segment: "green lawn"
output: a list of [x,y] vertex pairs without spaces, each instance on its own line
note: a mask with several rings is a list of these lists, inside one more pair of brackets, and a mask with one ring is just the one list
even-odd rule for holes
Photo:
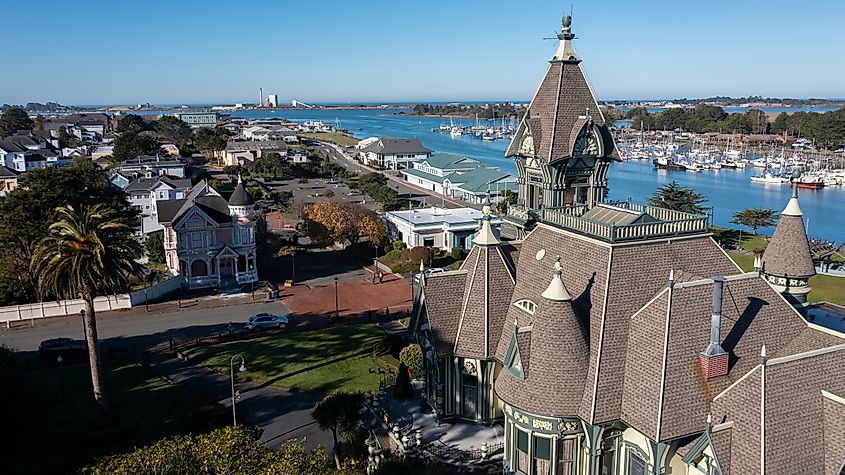
[[357,145],[358,139],[346,134],[338,132],[311,132],[300,134],[304,137],[314,140],[329,142],[344,147],[349,147]]
[[228,374],[231,355],[244,354],[248,371],[238,376],[260,384],[269,383],[282,388],[299,391],[328,392],[339,390],[348,390],[352,391],[378,389],[381,378],[393,368],[395,360],[378,349],[374,358],[374,348],[380,346],[386,334],[379,328],[370,324],[339,327],[279,335],[194,348],[187,352],[189,356],[218,371]]
[[[811,291],[807,299],[812,303],[826,301],[841,305],[845,305],[845,278],[822,275],[816,275],[810,279]],[[753,270],[753,264],[754,256],[750,254],[743,254],[729,251],[729,255],[744,271],[749,272]]]
[[[131,363],[113,362],[106,364],[106,384],[112,410],[119,420],[115,426],[106,430],[96,430],[91,427],[96,414],[90,384],[90,374],[87,364],[68,365],[62,369],[54,368],[24,371],[22,392],[25,396],[25,426],[17,430],[18,447],[11,447],[8,453],[17,455],[17,459],[12,459],[11,473],[67,473],[92,462],[97,457],[127,450],[172,434],[207,430],[210,426],[222,421],[222,411],[217,405],[204,405],[185,389],[169,383],[149,370]],[[60,388],[64,381],[64,399]],[[5,455],[2,463],[11,462]]]
[[845,278],[825,275],[816,275],[810,279],[811,291],[808,298],[810,302],[816,302],[825,301],[845,306]]

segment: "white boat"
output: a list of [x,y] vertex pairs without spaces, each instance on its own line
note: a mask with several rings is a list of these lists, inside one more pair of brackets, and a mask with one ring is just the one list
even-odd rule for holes
[[772,175],[772,174],[768,172],[763,175],[759,176],[752,176],[751,181],[755,183],[772,184],[782,184],[788,180],[779,176]]

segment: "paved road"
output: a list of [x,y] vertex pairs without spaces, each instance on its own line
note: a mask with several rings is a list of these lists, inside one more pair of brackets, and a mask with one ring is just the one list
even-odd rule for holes
[[[254,301],[242,298],[227,306],[207,308],[209,304],[221,305],[230,302],[218,301],[199,301],[196,307],[176,311],[171,304],[158,312],[146,313],[143,307],[126,312],[101,312],[98,316],[98,331],[105,352],[110,347],[124,355],[140,357],[142,351],[167,343],[169,338],[190,338],[228,331],[228,323],[233,320],[238,327],[253,313],[265,311],[283,314],[291,313],[282,302]],[[294,437],[306,437],[308,447],[331,446],[331,435],[319,429],[310,414],[311,409],[322,396],[318,394],[293,393],[274,387],[263,387],[246,383],[237,385],[242,396],[237,405],[239,422],[259,427],[262,431],[261,441],[275,449],[283,440]],[[200,366],[184,362],[167,353],[155,351],[144,359],[150,368],[194,393],[203,400],[218,403],[227,408],[231,408],[231,390],[229,377]],[[9,345],[21,352],[24,358],[35,359],[38,343],[45,339],[63,336],[83,339],[80,319],[76,316],[41,320],[35,327],[21,327],[0,331],[0,343]]]
[[[194,338],[228,330],[228,323],[233,322],[242,325],[251,314],[265,311],[283,314],[290,313],[281,301],[267,303],[262,300],[254,301],[242,298],[236,305],[208,308],[200,303],[193,307],[177,310],[171,305],[161,312],[148,313],[141,307],[126,311],[98,312],[98,329],[100,340],[103,346],[123,350],[144,350],[166,342],[170,337],[179,338]],[[34,327],[21,327],[0,331],[0,344],[6,344],[22,352],[31,352],[36,351],[40,342],[45,339],[59,337],[84,338],[80,319],[74,316],[47,319],[37,322]]]
[[[423,201],[431,205],[449,208],[478,207],[467,202],[445,197],[441,195],[417,186],[412,185],[403,179],[395,176],[393,171],[381,172],[387,177],[391,187],[397,190],[401,198],[411,198],[419,201]],[[324,143],[324,149],[336,163],[356,173],[362,174],[376,171],[358,162],[343,151],[343,149],[333,144]]]

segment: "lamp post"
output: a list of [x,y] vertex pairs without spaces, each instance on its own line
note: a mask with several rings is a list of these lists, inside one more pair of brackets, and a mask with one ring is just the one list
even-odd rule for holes
[[148,296],[147,289],[149,285],[150,277],[149,273],[145,278],[144,294],[145,300],[145,312],[149,312]]
[[63,358],[60,354],[57,358],[57,362],[59,370],[59,376],[60,390],[61,400],[64,401],[65,399],[65,393],[63,377],[62,362],[63,364]]
[[240,366],[238,370],[239,372],[243,372],[247,371],[245,364],[245,360],[242,354],[232,356],[230,360],[231,391],[232,404],[233,426],[237,426],[236,403],[237,399],[240,395],[240,392],[236,393],[235,389],[234,368],[234,362],[236,358],[240,358]]
[[336,276],[334,277],[335,289],[335,295],[336,311],[335,315],[339,318],[339,310],[338,289],[338,277]]

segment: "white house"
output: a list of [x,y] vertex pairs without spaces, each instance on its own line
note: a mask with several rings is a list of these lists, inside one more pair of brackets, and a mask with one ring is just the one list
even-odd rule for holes
[[361,150],[362,157],[364,162],[370,165],[374,165],[384,169],[390,169],[397,170],[401,168],[409,168],[412,163],[427,159],[431,156],[432,151],[421,144],[420,140],[415,138],[407,139],[386,138],[380,138],[377,142],[372,143]]
[[164,177],[137,177],[124,188],[129,203],[141,213],[142,220],[141,225],[141,232],[145,235],[162,229],[163,227],[158,220],[158,203],[163,201],[184,199],[191,187],[191,181],[187,179],[173,179]]
[[123,161],[117,171],[125,175],[129,175],[136,174],[149,177],[165,175],[180,178],[185,178],[187,165],[184,159],[176,157],[161,157],[157,155],[155,156],[140,156],[135,159]]
[[[435,247],[446,250],[456,247],[471,249],[473,238],[480,226],[480,222],[483,216],[482,212],[473,208],[463,208],[449,209],[433,207],[400,211],[393,211],[385,213],[388,230],[393,239],[403,241],[409,248],[418,246]],[[499,236],[500,218],[492,218],[491,222],[496,236]]]

